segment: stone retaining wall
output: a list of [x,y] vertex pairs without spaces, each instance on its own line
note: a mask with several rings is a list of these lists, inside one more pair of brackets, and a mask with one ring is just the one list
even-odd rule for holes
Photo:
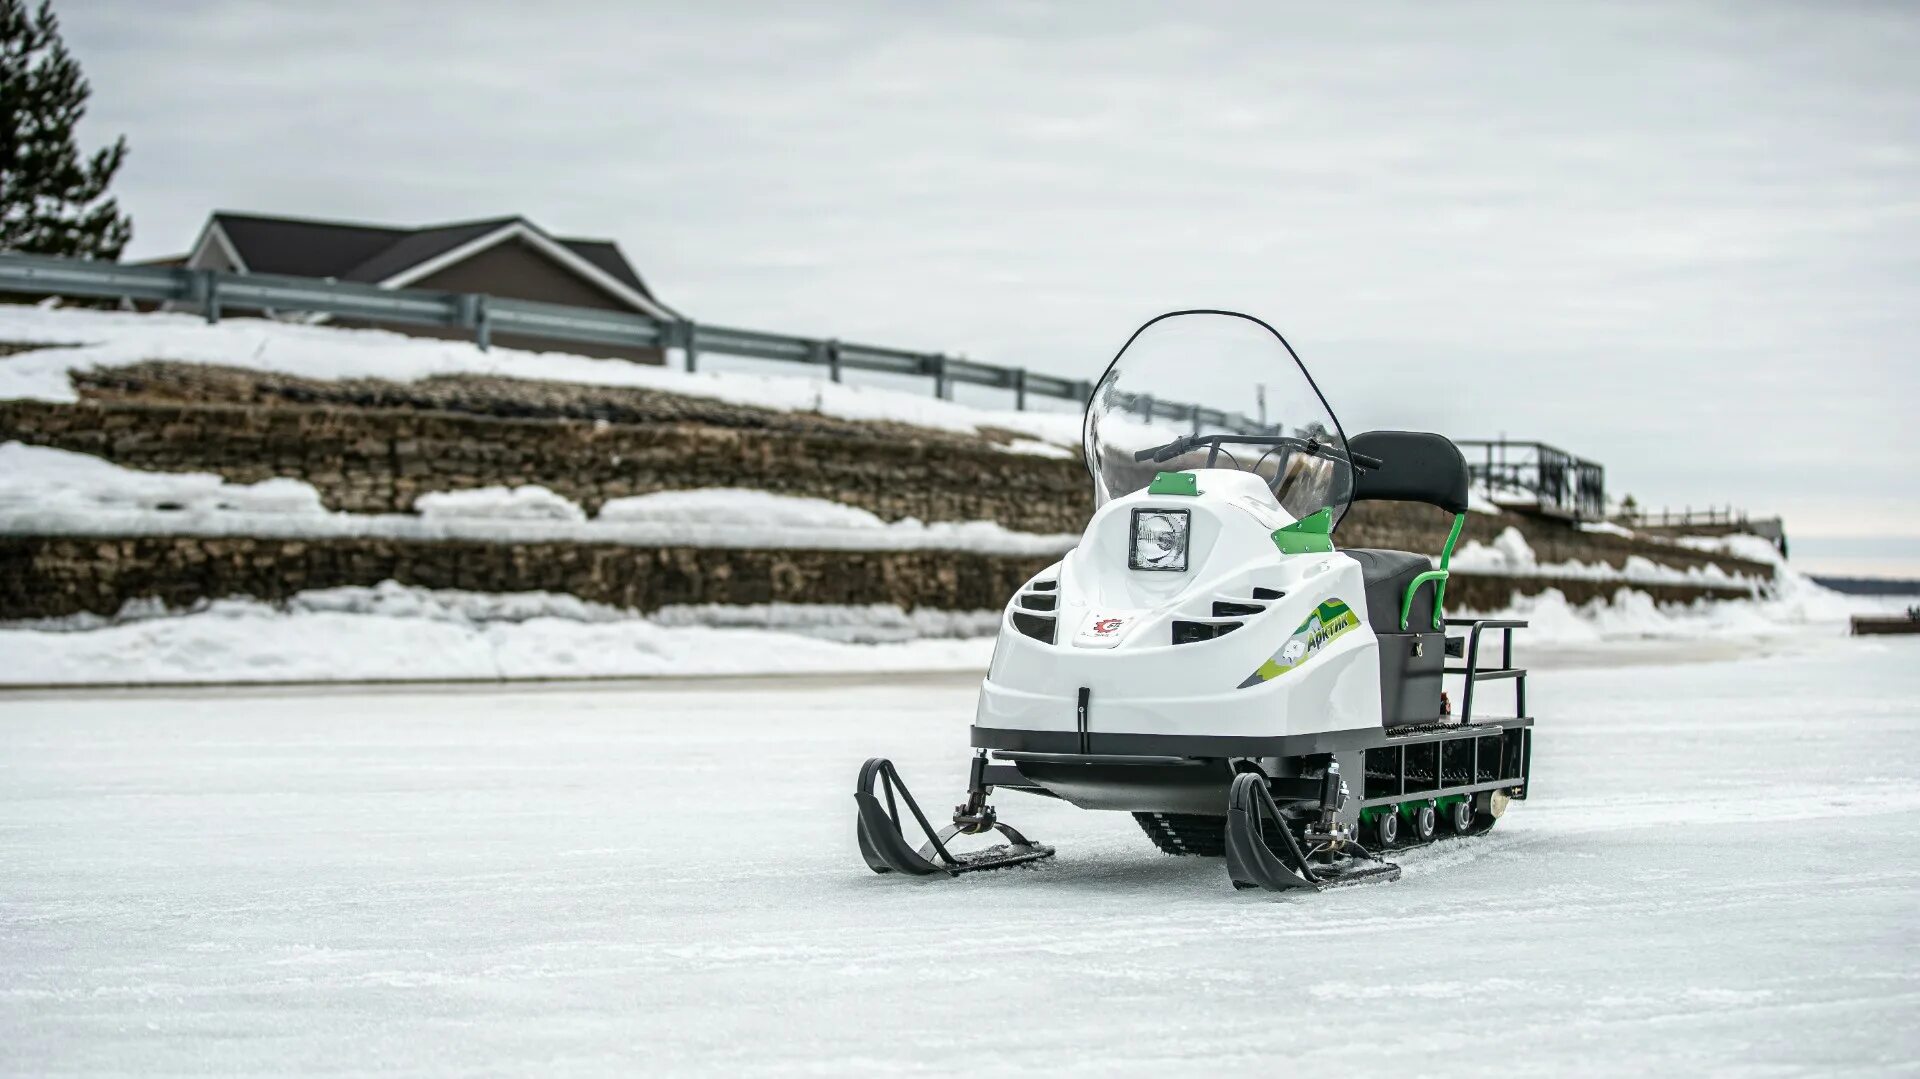
[[646,388],[540,381],[471,374],[436,376],[409,382],[368,379],[319,380],[271,372],[166,361],[150,362],[76,372],[71,381],[83,401],[181,405],[227,404],[266,408],[322,408],[381,411],[398,410],[526,420],[579,420],[631,425],[684,424],[835,435],[865,440],[938,442],[976,449],[981,441],[1007,443],[1024,436],[1012,431],[989,430],[980,434],[958,433],[883,420],[848,420],[815,412],[783,411]]
[[121,538],[0,537],[0,620],[57,617],[84,612],[111,616],[132,600],[157,600],[178,608],[206,599],[240,596],[281,601],[303,590],[394,581],[409,585],[486,592],[548,591],[644,612],[678,604],[893,604],[908,609],[976,610],[1000,608],[1019,585],[1053,560],[1049,557],[998,556],[921,551],[876,552],[670,548],[651,549],[612,545],[413,542],[366,538],[307,541],[250,538],[154,537]]
[[[207,471],[244,484],[284,475],[314,484],[328,508],[350,512],[409,512],[419,493],[497,485],[541,484],[595,511],[607,498],[689,488],[739,486],[827,499],[870,510],[885,519],[992,520],[1018,531],[1077,534],[1092,509],[1089,484],[1079,461],[1008,453],[979,442],[911,429],[898,440],[807,430],[681,422],[618,424],[572,419],[512,419],[404,408],[271,407],[94,400],[73,404],[0,400],[0,437],[97,455],[127,467],[164,472]],[[1682,569],[1716,564],[1729,573],[1766,579],[1771,566],[1640,538],[1580,530],[1555,522],[1513,513],[1469,514],[1463,540],[1490,543],[1504,528],[1518,528],[1542,562],[1580,561],[1622,567],[1633,554]],[[1418,505],[1364,504],[1354,507],[1337,534],[1339,545],[1439,553],[1451,523],[1450,515]]]
[[[312,483],[329,509],[366,513],[408,512],[422,493],[499,485],[541,484],[595,512],[606,499],[670,490],[745,487],[841,502],[892,520],[990,520],[1027,533],[1078,533],[1093,506],[1081,462],[997,449],[1020,436],[1001,430],[972,435],[744,406],[661,391],[460,376],[401,383],[367,379],[332,382],[190,364],[157,362],[77,374],[78,404],[0,400],[0,438],[61,447],[143,470],[214,472],[241,484],[285,476]],[[679,603],[878,603],[950,609],[997,609],[1016,585],[1048,560],[953,553],[656,549],[603,545],[160,537],[116,539],[25,537],[0,540],[0,619],[115,612],[129,600],[151,598],[177,605],[236,594],[281,599],[303,589],[395,581],[489,592],[548,590],[644,611]],[[1488,543],[1507,527],[1519,529],[1541,562],[1578,561],[1622,567],[1632,555],[1681,569],[1714,563],[1726,572],[1766,580],[1771,566],[1509,514],[1469,514],[1464,539]],[[1355,507],[1335,538],[1338,545],[1439,553],[1452,518],[1428,507],[1372,504]],[[1498,609],[1516,592],[1558,587],[1576,602],[1614,593],[1618,582],[1460,576],[1448,588],[1455,608]],[[1663,601],[1744,596],[1745,589],[1634,585]]]
[[595,512],[609,498],[702,487],[745,487],[827,499],[866,509],[890,521],[913,516],[925,521],[992,520],[1015,530],[1038,533],[1079,532],[1091,507],[1087,476],[1077,461],[1006,452],[976,440],[918,437],[887,440],[838,434],[680,423],[618,424],[580,420],[508,419],[407,409],[267,408],[234,405],[0,401],[0,437],[92,454],[131,468],[167,472],[207,471],[244,484],[279,476],[309,481],[330,509],[352,512],[409,512],[421,493],[499,485],[541,484]]
[[[281,601],[303,590],[352,585],[370,586],[389,579],[408,585],[487,592],[550,591],[644,612],[679,604],[880,604],[949,610],[999,609],[1019,584],[1052,561],[1051,557],[996,556],[934,551],[882,552],[668,548],[653,549],[611,545],[414,542],[373,538],[294,540],[221,537],[0,537],[0,619],[50,618],[85,612],[110,616],[134,600],[157,600],[178,608],[206,599],[242,596]],[[1458,575],[1448,583],[1449,609],[1496,610],[1513,597],[1558,588],[1575,604],[1615,594],[1620,582]],[[1745,590],[1675,585],[1632,585],[1662,603],[1743,597]]]

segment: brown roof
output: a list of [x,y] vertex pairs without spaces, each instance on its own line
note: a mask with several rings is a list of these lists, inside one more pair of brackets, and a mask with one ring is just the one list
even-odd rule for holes
[[267,216],[218,211],[211,215],[250,272],[378,283],[490,233],[518,223],[560,245],[655,303],[659,302],[612,241],[553,237],[522,217],[513,216],[408,229],[374,225]]

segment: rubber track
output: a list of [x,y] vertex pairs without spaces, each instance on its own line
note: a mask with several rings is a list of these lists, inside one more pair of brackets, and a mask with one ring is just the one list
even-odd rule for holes
[[1225,816],[1147,812],[1137,812],[1131,814],[1159,850],[1172,855],[1223,857],[1225,852]]
[[[1170,855],[1224,857],[1224,816],[1143,812],[1136,812],[1131,815],[1159,850]],[[1492,829],[1493,819],[1483,815],[1476,820],[1475,828],[1464,837],[1449,831],[1443,825],[1436,833],[1435,838],[1424,843],[1404,838],[1390,850],[1407,850],[1447,840],[1478,836]],[[1370,849],[1374,849],[1370,836],[1362,835],[1360,839]],[[1270,841],[1277,842],[1277,838],[1269,836]]]

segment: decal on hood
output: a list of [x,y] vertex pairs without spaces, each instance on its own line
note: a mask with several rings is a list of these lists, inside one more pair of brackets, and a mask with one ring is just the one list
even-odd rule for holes
[[1303,664],[1334,640],[1360,624],[1358,618],[1348,605],[1337,599],[1330,599],[1320,605],[1307,617],[1275,654],[1236,688],[1246,688],[1272,680]]

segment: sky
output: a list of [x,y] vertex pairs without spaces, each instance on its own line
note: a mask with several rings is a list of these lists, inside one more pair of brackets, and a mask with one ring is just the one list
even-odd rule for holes
[[1650,506],[1731,505],[1786,517],[1798,560],[1815,569],[1920,575],[1920,65],[1920,5],[1863,3],[972,3],[331,2],[327,4],[56,0],[68,40],[95,88],[87,138],[126,134],[132,151],[115,189],[136,223],[130,258],[182,252],[213,208],[411,224],[521,213],[554,233],[615,238],[661,298],[701,321],[931,350],[1093,379],[1137,324],[1170,308],[1245,309],[1288,333],[1350,431],[1399,427],[1546,441],[1606,465],[1609,489]]

